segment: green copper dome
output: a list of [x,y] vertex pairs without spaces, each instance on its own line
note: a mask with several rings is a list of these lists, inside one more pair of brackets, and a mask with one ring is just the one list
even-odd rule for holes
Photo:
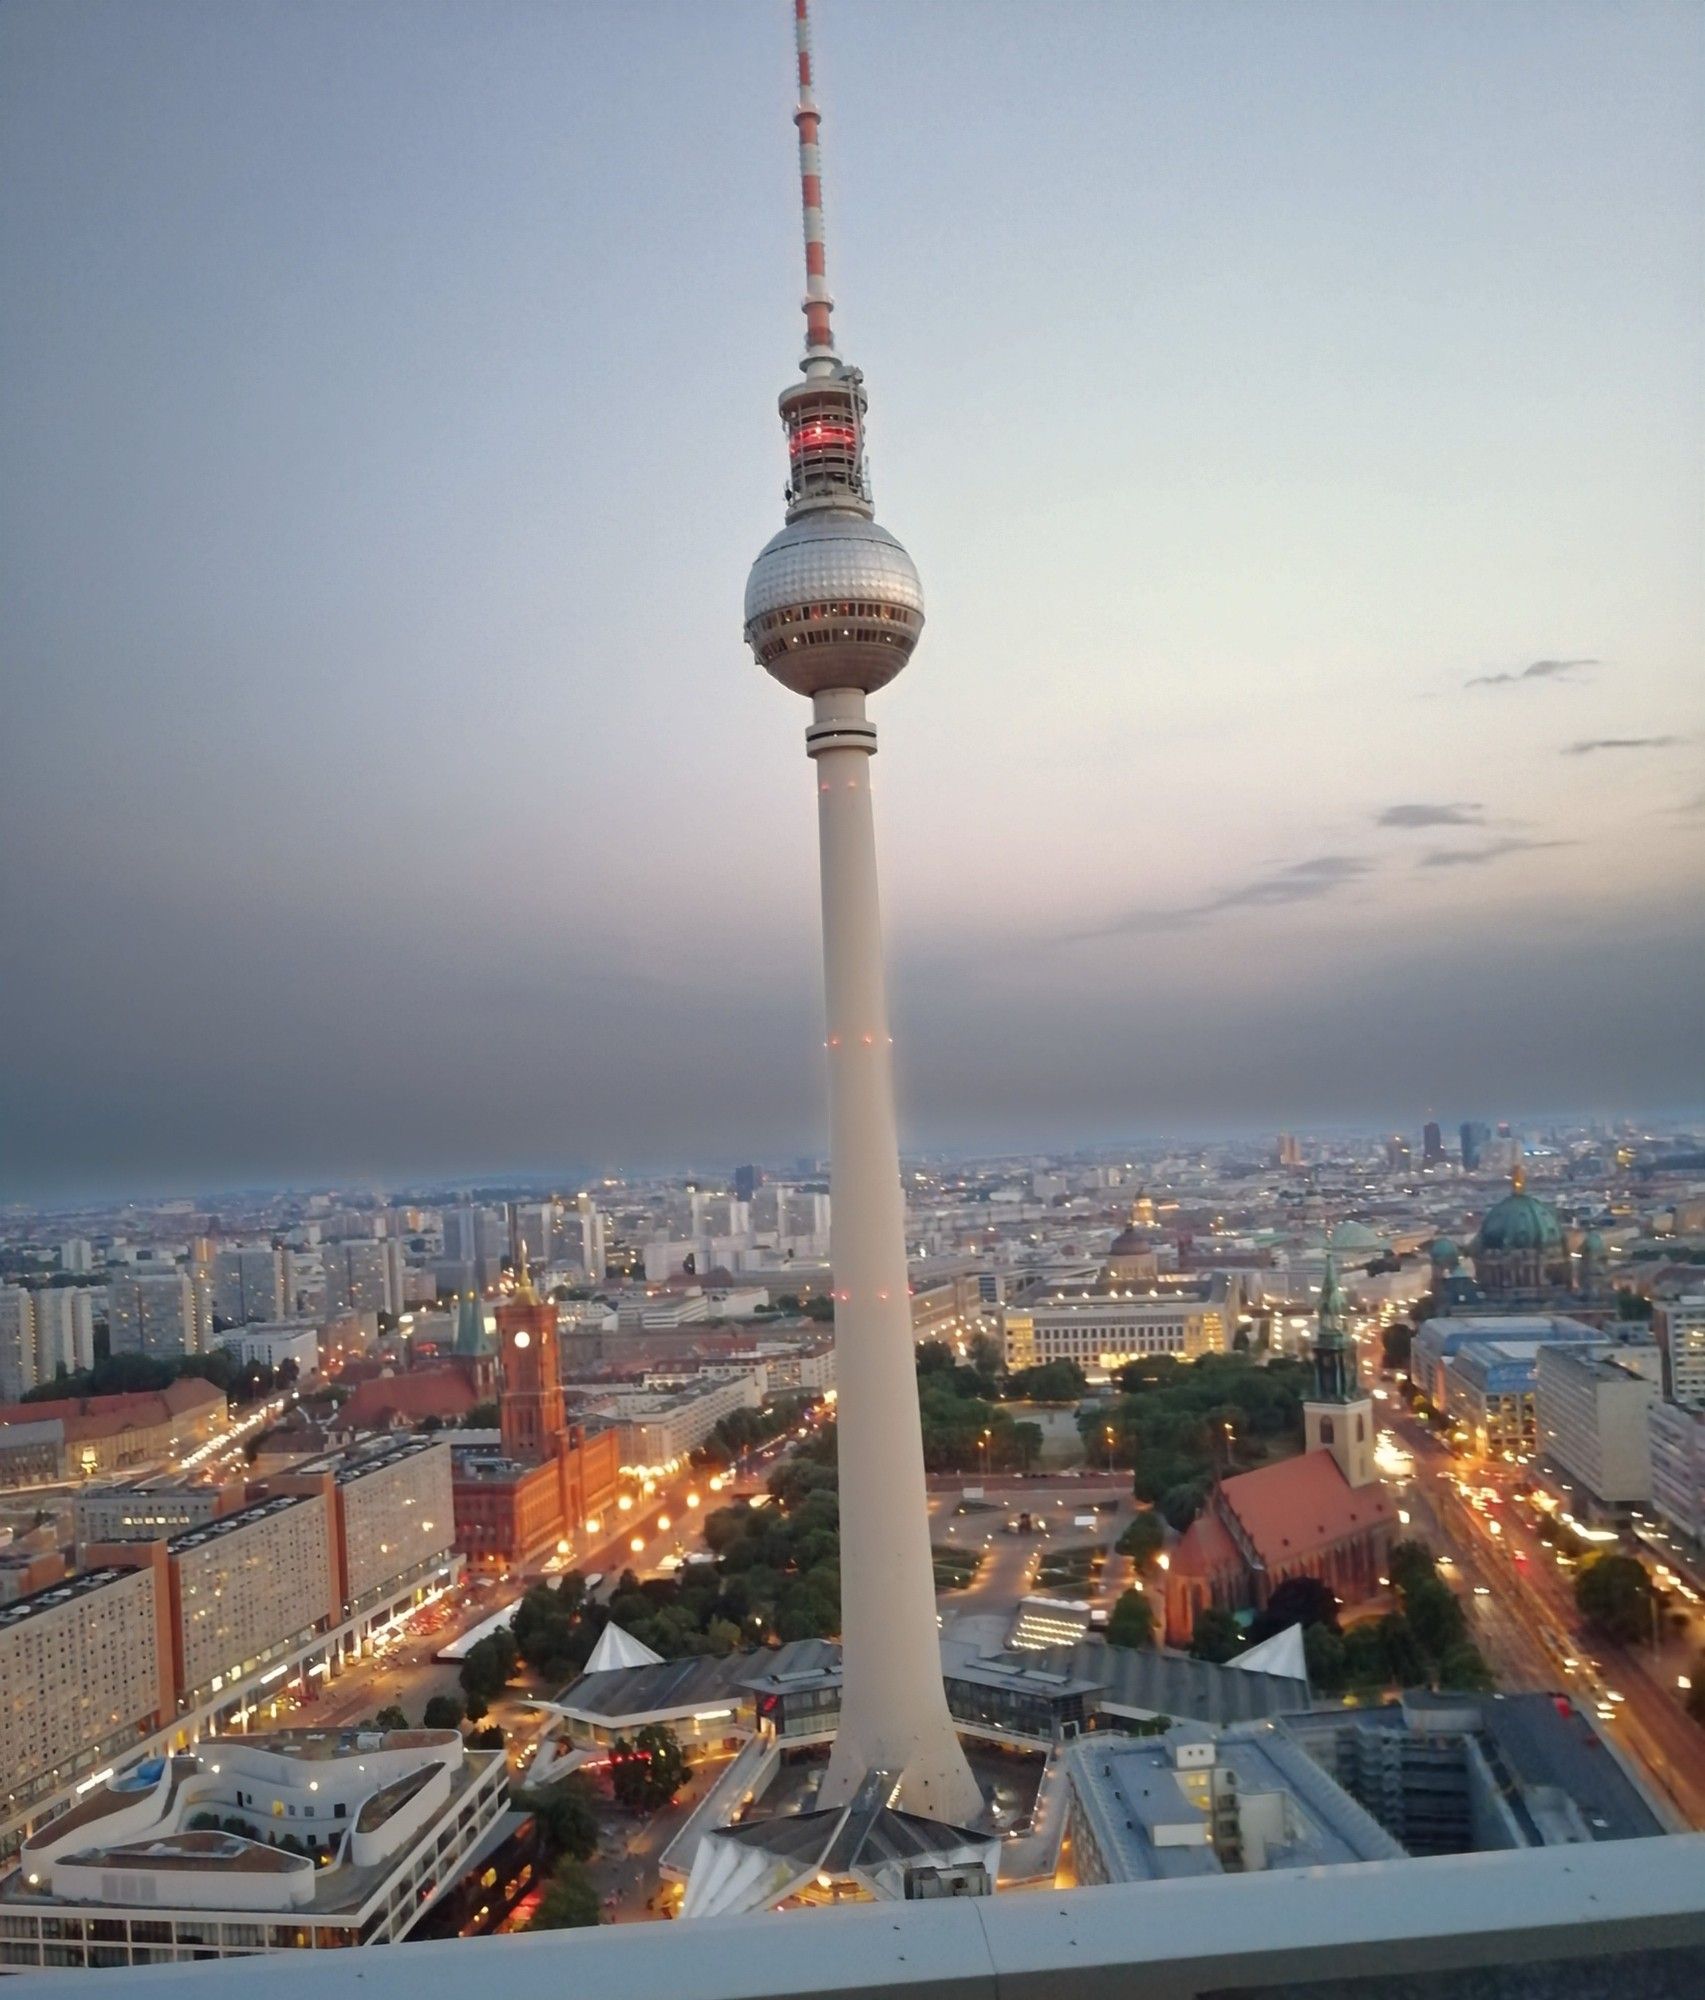
[[1476,1247],[1482,1251],[1526,1251],[1559,1249],[1563,1241],[1561,1225],[1554,1211],[1547,1205],[1518,1189],[1494,1205],[1483,1218]]
[[1428,1248],[1428,1252],[1431,1262],[1436,1266],[1448,1269],[1455,1269],[1460,1262],[1460,1254],[1457,1246],[1451,1238],[1442,1235],[1432,1241]]

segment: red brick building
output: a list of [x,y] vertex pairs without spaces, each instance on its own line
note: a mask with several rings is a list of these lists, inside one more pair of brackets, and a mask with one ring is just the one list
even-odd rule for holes
[[1299,1456],[1218,1482],[1175,1550],[1167,1573],[1165,1631],[1169,1644],[1187,1645],[1198,1613],[1211,1606],[1235,1612],[1261,1610],[1279,1584],[1307,1575],[1323,1582],[1347,1605],[1366,1600],[1378,1592],[1396,1527],[1396,1505],[1379,1481],[1374,1464],[1375,1428],[1371,1400],[1360,1386],[1346,1303],[1329,1256],[1324,1274],[1314,1357],[1315,1387],[1304,1405],[1305,1451]]
[[506,1570],[553,1549],[614,1506],[620,1460],[619,1432],[613,1428],[591,1432],[566,1418],[558,1365],[558,1309],[553,1303],[536,1299],[525,1282],[516,1296],[497,1308],[501,1451],[457,1451],[454,1486],[457,1544],[473,1567]]

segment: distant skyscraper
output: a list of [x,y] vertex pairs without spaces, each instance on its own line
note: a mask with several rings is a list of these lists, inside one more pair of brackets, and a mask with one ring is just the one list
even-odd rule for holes
[[734,1192],[737,1199],[749,1203],[754,1199],[758,1188],[763,1184],[764,1177],[760,1168],[752,1164],[736,1166],[734,1177]]
[[75,1237],[64,1241],[57,1247],[61,1271],[75,1275],[89,1275],[94,1269],[93,1246],[87,1238]]
[[1459,1129],[1461,1159],[1464,1170],[1470,1172],[1478,1170],[1481,1165],[1483,1150],[1492,1136],[1490,1128],[1487,1124],[1477,1121],[1464,1121]]
[[865,702],[905,666],[924,625],[918,573],[900,543],[874,522],[864,462],[862,374],[839,360],[832,337],[806,0],[795,0],[799,71],[798,127],[807,277],[804,376],[779,398],[789,455],[786,524],[757,557],[746,586],[745,635],[759,664],[814,706],[805,741],[818,792],[829,1081],[840,1493],[843,1686],[840,1722],[818,1806],[849,1806],[877,1772],[888,1802],[946,1821],[966,1821],[983,1801],[955,1733],[943,1690],[915,1373],[869,770],[878,741]]
[[1427,1166],[1441,1163],[1445,1157],[1441,1129],[1437,1121],[1428,1121],[1423,1127],[1423,1161]]
[[1386,1155],[1388,1168],[1394,1171],[1402,1171],[1411,1164],[1411,1152],[1408,1143],[1401,1135],[1391,1135],[1386,1144]]

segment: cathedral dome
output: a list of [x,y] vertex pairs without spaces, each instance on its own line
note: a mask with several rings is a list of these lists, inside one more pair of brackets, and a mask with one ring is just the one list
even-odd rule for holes
[[1483,1252],[1558,1250],[1563,1242],[1561,1225],[1554,1209],[1518,1188],[1493,1206],[1483,1218],[1476,1247]]
[[1148,1251],[1151,1246],[1149,1238],[1135,1227],[1128,1227],[1115,1237],[1109,1247],[1108,1255],[1113,1257],[1136,1255]]
[[1434,1266],[1444,1270],[1456,1269],[1460,1262],[1460,1255],[1457,1245],[1448,1236],[1439,1236],[1428,1246],[1429,1259]]

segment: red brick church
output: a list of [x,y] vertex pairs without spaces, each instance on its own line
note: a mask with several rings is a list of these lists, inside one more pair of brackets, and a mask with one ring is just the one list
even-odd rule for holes
[[1197,1615],[1210,1605],[1232,1611],[1259,1610],[1282,1581],[1302,1575],[1322,1580],[1348,1605],[1377,1594],[1396,1526],[1396,1507],[1375,1473],[1373,1405],[1359,1381],[1355,1348],[1348,1332],[1348,1305],[1329,1255],[1323,1277],[1314,1360],[1315,1388],[1304,1405],[1305,1449],[1302,1455],[1218,1482],[1172,1555],[1166,1590],[1166,1639],[1175,1646],[1188,1644]]

